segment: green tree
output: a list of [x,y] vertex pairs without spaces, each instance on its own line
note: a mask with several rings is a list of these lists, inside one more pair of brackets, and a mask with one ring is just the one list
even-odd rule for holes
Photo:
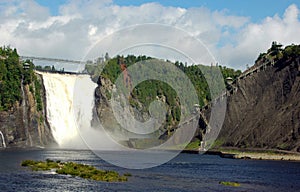
[[[30,85],[30,91],[33,93],[36,100],[38,110],[42,110],[42,102],[41,91],[42,87],[40,82],[36,77],[34,71],[34,66],[32,62],[28,60],[24,62],[20,62],[19,56],[16,49],[11,49],[8,45],[8,47],[0,47],[0,111],[7,110],[5,111],[12,109],[16,103],[20,103],[24,98],[22,98],[21,85],[22,81],[24,85]],[[26,67],[24,70],[24,65]]]

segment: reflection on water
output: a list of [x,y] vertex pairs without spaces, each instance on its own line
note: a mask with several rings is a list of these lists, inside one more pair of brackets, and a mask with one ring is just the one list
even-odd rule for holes
[[[20,150],[16,151],[10,150],[2,150],[0,153],[0,191],[171,191],[255,191],[295,191],[300,190],[300,162],[268,161],[242,160],[227,159],[223,159],[217,156],[189,154],[181,154],[171,161],[158,167],[142,170],[129,170],[111,165],[100,159],[90,151],[76,150]],[[53,160],[72,161],[93,165],[101,169],[117,170],[121,173],[130,172],[132,175],[128,182],[120,183],[111,183],[92,181],[80,178],[68,176],[53,174],[49,172],[32,172],[27,169],[20,166],[20,162],[25,159],[44,160],[48,158]],[[221,181],[233,181],[241,183],[241,187],[236,188],[223,186],[218,183]]]

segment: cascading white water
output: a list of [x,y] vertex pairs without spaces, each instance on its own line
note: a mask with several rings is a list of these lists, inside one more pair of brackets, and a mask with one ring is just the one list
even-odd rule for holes
[[6,145],[3,133],[0,131],[0,135],[2,140],[2,147],[5,148],[6,148]]
[[[86,129],[91,129],[90,124],[92,117],[92,111],[94,104],[94,91],[96,84],[92,81],[88,75],[73,75],[65,74],[45,73],[37,72],[42,74],[45,88],[46,90],[47,112],[47,118],[51,128],[54,138],[58,144],[62,148],[75,148],[82,149],[87,148],[85,144],[82,140],[78,132],[76,119],[74,115],[74,111],[81,111],[83,120],[86,125]],[[77,85],[77,81],[83,83],[86,89],[81,91],[86,91],[87,96],[84,98],[85,102],[80,106],[76,106],[80,108],[75,110],[74,109],[73,97],[75,82]]]

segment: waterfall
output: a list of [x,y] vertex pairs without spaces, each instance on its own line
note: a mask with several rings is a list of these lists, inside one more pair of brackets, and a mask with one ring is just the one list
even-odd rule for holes
[[0,131],[0,135],[2,140],[2,147],[5,148],[6,148],[6,145],[3,133]]
[[[92,111],[94,104],[94,91],[96,84],[92,81],[88,75],[78,75],[37,72],[41,74],[43,78],[44,85],[46,90],[47,116],[48,121],[50,125],[53,136],[56,141],[61,148],[73,148],[82,149],[87,148],[85,144],[80,137],[75,116],[74,115],[74,111],[80,111],[83,115],[84,121],[88,130],[91,128],[90,123],[92,119]],[[86,101],[80,106],[74,110],[75,105],[73,102],[74,87],[78,82],[82,83],[86,89],[81,91],[87,92],[88,96],[86,98],[82,98]]]

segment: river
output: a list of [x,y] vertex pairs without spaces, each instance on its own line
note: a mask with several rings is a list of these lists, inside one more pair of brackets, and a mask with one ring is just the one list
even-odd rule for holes
[[[300,191],[300,162],[275,161],[226,159],[213,155],[181,154],[169,162],[157,167],[141,170],[130,170],[117,167],[107,163],[88,150],[10,150],[0,150],[0,191],[94,191],[164,191],[168,192],[181,191]],[[115,170],[121,173],[131,173],[133,177],[129,177],[129,182],[117,183],[111,183],[87,180],[81,178],[55,174],[48,172],[33,172],[24,167],[20,166],[21,161],[26,159],[43,160],[48,158],[54,160],[71,161],[93,165],[101,169]],[[218,183],[221,181],[230,181],[239,182],[242,186],[236,187],[224,186]],[[115,152],[106,152],[109,153],[117,153]]]

